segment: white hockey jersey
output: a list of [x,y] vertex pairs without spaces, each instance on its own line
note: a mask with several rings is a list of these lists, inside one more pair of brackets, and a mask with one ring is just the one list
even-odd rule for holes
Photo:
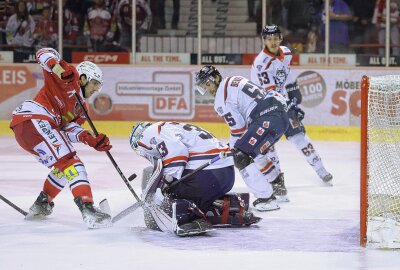
[[217,90],[214,103],[214,108],[218,115],[224,118],[230,129],[230,147],[233,148],[234,144],[242,135],[247,130],[247,126],[252,122],[251,115],[252,112],[257,105],[257,100],[268,98],[275,98],[286,107],[286,102],[284,97],[275,91],[270,91],[266,93],[262,93],[262,89],[244,77],[238,76],[234,76],[223,79]]
[[142,136],[138,142],[139,150],[146,155],[157,158],[161,158],[163,162],[163,174],[171,176],[178,179],[182,176],[184,169],[188,169],[193,170],[204,164],[216,156],[222,151],[227,152],[228,157],[224,158],[205,168],[205,170],[233,166],[233,159],[229,148],[223,144],[210,133],[196,126],[190,124],[174,122],[158,122],[146,128],[142,134]]
[[280,46],[279,52],[278,56],[271,55],[265,48],[259,53],[255,59],[251,68],[251,81],[262,87],[263,89],[268,90],[275,90],[287,98],[287,93],[285,87],[285,85],[293,83],[295,80],[291,74],[290,65],[291,60],[292,56],[290,49],[284,46]]

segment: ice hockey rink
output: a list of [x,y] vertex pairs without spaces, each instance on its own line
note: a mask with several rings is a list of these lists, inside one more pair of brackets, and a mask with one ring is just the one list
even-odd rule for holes
[[[284,140],[277,144],[277,150],[280,156],[290,199],[290,203],[282,203],[280,211],[257,213],[264,219],[256,226],[237,229],[219,229],[204,236],[179,238],[169,233],[151,231],[145,228],[141,209],[116,223],[112,228],[97,230],[88,230],[83,222],[68,187],[56,198],[54,212],[46,221],[25,221],[22,215],[0,200],[0,270],[21,269],[138,269],[191,269],[242,269],[400,269],[400,251],[364,249],[359,246],[359,142],[328,142],[316,141],[315,145],[328,169],[334,176],[334,185],[330,187],[324,185],[297,150]],[[17,146],[13,137],[0,135],[0,193],[26,211],[39,194],[48,170]],[[104,198],[108,199],[113,215],[136,201],[105,154],[97,152],[85,145],[77,145],[76,149],[89,174],[96,203]],[[134,172],[139,176],[131,183],[135,191],[140,194],[140,181],[143,169],[149,165],[145,159],[138,157],[130,148],[126,138],[110,138],[113,145],[111,153],[127,178]],[[233,191],[245,192],[246,188],[238,173]]]

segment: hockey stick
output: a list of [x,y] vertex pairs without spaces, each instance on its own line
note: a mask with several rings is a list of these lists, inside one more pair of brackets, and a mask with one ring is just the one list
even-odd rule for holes
[[22,214],[22,215],[27,216],[28,213],[16,205],[0,194],[0,199],[2,200],[17,211]]
[[[124,175],[115,161],[113,157],[109,151],[105,151],[108,157],[112,163],[124,182],[130,191],[138,202],[140,201],[140,199],[133,189],[132,187]],[[73,94],[75,98],[80,106],[95,136],[98,136],[99,134],[93,123],[90,118],[84,107],[84,106],[81,101],[76,92],[77,91],[73,91]]]
[[[226,152],[220,152],[218,156],[215,157],[208,162],[202,165],[191,172],[172,183],[168,188],[168,189],[176,185],[181,182],[190,177],[201,170],[202,170],[207,167],[221,159],[223,159],[227,157],[227,156]],[[137,209],[142,206],[144,206],[144,201],[140,201],[136,203],[135,203],[122,211],[113,217],[112,222],[114,223],[118,221],[133,212]]]

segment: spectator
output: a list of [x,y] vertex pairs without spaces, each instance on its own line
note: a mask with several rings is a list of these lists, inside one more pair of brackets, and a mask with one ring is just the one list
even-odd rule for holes
[[[330,53],[349,53],[349,27],[348,23],[352,18],[352,13],[347,3],[343,0],[329,0],[330,4],[329,15],[330,22],[329,24],[330,36],[329,41]],[[320,28],[321,32],[320,39],[322,47],[322,50],[324,50],[325,44],[325,9],[323,8],[321,16],[322,22]]]
[[6,33],[5,31],[8,20],[11,15],[15,14],[15,5],[13,0],[3,0],[5,1],[0,1],[0,44],[6,44]]
[[[370,42],[372,34],[373,34],[371,30],[372,26],[372,17],[374,12],[375,2],[377,0],[353,0],[351,6],[353,13],[353,25],[351,31],[351,37],[350,39],[352,43],[360,44],[364,44]],[[365,51],[362,49],[356,49],[355,53],[362,53]]]
[[106,51],[108,43],[112,43],[116,29],[111,13],[105,9],[105,0],[96,0],[95,7],[88,10],[87,18],[85,22],[84,29],[84,34],[87,38],[87,44],[89,48],[89,51]]
[[50,8],[51,7],[47,6],[42,9],[42,14],[41,18],[37,24],[34,31],[33,36],[35,43],[36,49],[39,49],[45,47],[53,47],[53,48],[57,47],[57,36],[58,38],[57,30],[55,22],[51,20]]
[[63,24],[63,40],[64,44],[69,45],[74,45],[77,43],[77,39],[80,28],[80,26],[79,22],[81,19],[79,12],[76,8],[75,4],[76,0],[67,0],[64,7]]
[[309,0],[284,0],[283,4],[287,11],[287,26],[288,34],[293,41],[298,42],[305,44],[307,39],[307,36],[310,30],[311,20],[310,10],[309,5]]
[[[177,29],[178,27],[180,11],[180,0],[173,0],[173,10],[171,26],[172,29]],[[165,1],[167,0],[158,0],[158,14],[160,22],[159,29],[164,29],[166,28],[165,11]]]
[[31,15],[28,14],[28,10],[25,1],[18,1],[17,4],[16,13],[9,17],[6,28],[6,37],[8,45],[15,45],[17,48],[18,46],[25,47],[30,47],[33,41],[32,34],[35,28],[35,23]]
[[[391,1],[389,10],[390,14],[390,39],[392,47],[392,54],[398,57],[400,52],[399,43],[399,12],[398,5],[395,1]],[[385,45],[386,31],[386,1],[377,0],[373,18],[373,22],[378,29],[378,40],[380,45]],[[385,55],[385,47],[379,49],[379,55]]]
[[[132,7],[132,2],[128,0],[123,0],[119,2],[117,11],[118,29],[121,34],[119,39],[119,43],[121,47],[129,51],[132,46],[132,38],[131,34],[132,30],[132,21],[131,17]],[[136,51],[140,52],[140,39],[144,33],[148,32],[150,28],[152,20],[152,15],[150,7],[147,1],[143,0],[136,0]]]

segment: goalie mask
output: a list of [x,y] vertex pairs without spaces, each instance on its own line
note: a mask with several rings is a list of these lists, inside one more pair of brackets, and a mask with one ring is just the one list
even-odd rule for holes
[[100,83],[100,87],[98,91],[99,92],[101,91],[101,87],[103,84],[103,74],[101,69],[95,64],[89,61],[84,61],[77,65],[77,70],[79,74],[79,78],[80,77],[83,75],[85,75],[88,82],[92,81],[90,80],[95,80],[99,82]]
[[152,163],[154,158],[159,158],[161,157],[158,151],[151,146],[151,145],[141,141],[143,138],[143,133],[146,129],[152,125],[152,123],[148,122],[138,122],[137,124],[133,126],[131,133],[129,138],[131,147],[137,154],[148,159]]
[[203,95],[208,91],[210,91],[210,82],[216,83],[215,84],[218,89],[219,84],[221,80],[221,75],[217,69],[213,66],[209,65],[202,67],[200,71],[196,73],[195,82],[196,89]]

